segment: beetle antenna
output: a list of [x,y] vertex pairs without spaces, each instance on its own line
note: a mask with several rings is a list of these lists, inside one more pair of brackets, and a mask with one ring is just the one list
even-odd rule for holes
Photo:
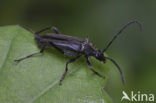
[[107,45],[103,50],[102,52],[104,52],[109,48],[112,43],[117,37],[118,35],[122,33],[122,31],[128,27],[130,25],[134,23],[138,24],[141,32],[142,30],[142,25],[139,21],[135,20],[132,21],[123,26],[120,30],[113,38]]
[[112,59],[108,57],[104,57],[107,59],[111,61],[118,69],[120,73],[123,85],[124,83],[125,85],[125,78],[123,73],[120,67],[115,61],[115,60]]

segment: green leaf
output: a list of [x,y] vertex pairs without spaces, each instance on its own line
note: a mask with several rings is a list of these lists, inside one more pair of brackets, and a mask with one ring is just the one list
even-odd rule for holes
[[10,26],[0,27],[0,103],[111,103],[111,100],[107,94],[104,89],[109,69],[109,63],[104,64],[98,61],[93,58],[91,58],[92,63],[95,70],[104,75],[105,75],[106,79],[100,78],[94,74],[89,69],[87,65],[83,56],[80,59],[73,63],[69,64],[69,71],[66,77],[61,86],[59,86],[59,80],[65,69],[66,61],[70,58],[65,56],[56,50],[54,49],[46,49],[44,53],[24,60],[18,63],[14,62],[15,59],[28,55],[35,52],[37,52],[41,49],[38,48],[34,39],[34,34],[33,34],[21,27],[17,25],[18,26]]

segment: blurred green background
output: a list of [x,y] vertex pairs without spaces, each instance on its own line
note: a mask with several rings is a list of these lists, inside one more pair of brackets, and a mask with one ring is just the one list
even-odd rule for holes
[[78,1],[70,0],[67,1],[63,0],[4,0],[0,0],[0,26],[7,25],[22,24],[26,25],[34,30],[39,30],[48,26],[51,25],[55,26],[64,34],[76,36],[84,38],[88,36],[91,41],[94,41],[98,48],[103,49],[106,45],[109,40],[120,30],[122,26],[132,20],[138,19],[143,25],[143,30],[144,31],[140,32],[136,24],[132,25],[126,29],[112,45],[107,52],[108,55],[116,60],[124,71],[127,82],[125,86],[122,85],[119,73],[115,66],[111,69],[107,83],[105,88],[108,93],[112,98],[115,103],[119,103],[121,99],[123,90],[130,94],[130,91],[139,91],[142,93],[151,93],[156,94],[156,82],[155,78],[156,68],[156,33],[155,29],[156,19],[156,0],[95,0],[76,0]]

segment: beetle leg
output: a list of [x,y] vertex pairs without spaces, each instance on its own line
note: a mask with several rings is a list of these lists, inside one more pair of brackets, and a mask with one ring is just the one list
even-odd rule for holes
[[91,71],[93,72],[100,77],[105,78],[104,76],[100,74],[96,71],[94,70],[90,61],[88,57],[86,55],[86,61]]
[[60,85],[61,85],[63,80],[64,80],[65,77],[67,73],[68,69],[68,64],[75,61],[76,60],[80,57],[80,55],[76,57],[71,59],[66,62],[66,66],[65,71],[62,76],[60,80],[59,86]]
[[61,33],[57,28],[53,26],[51,29],[57,34],[61,34]]
[[43,52],[45,48],[44,47],[39,51],[41,52],[37,52],[26,56],[22,58],[16,59],[14,60],[18,62],[19,62],[23,60],[33,56],[38,54],[43,53]]
[[35,32],[35,34],[40,34],[40,33],[48,30],[51,29],[57,34],[61,34],[60,33],[57,28],[53,26],[49,26],[49,27],[43,29],[39,31]]
[[24,25],[19,24],[21,25],[19,26],[21,26],[34,34],[40,34],[40,33],[48,30],[51,29],[57,34],[60,34],[59,30],[55,27],[54,26],[50,26],[41,30],[40,30],[36,32],[31,29],[28,27]]
[[35,34],[35,31],[34,31],[30,28],[24,25],[20,24],[20,26],[34,34]]

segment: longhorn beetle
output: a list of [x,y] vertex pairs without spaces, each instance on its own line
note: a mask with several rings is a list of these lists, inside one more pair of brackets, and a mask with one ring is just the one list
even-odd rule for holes
[[[56,27],[50,26],[39,31],[35,32],[30,29],[26,27],[24,27],[30,31],[35,34],[35,38],[37,41],[37,46],[41,48],[40,52],[34,53],[29,55],[22,58],[17,59],[14,61],[18,61],[18,62],[30,57],[31,57],[37,54],[44,53],[42,52],[46,49],[45,48],[53,47],[57,49],[59,51],[65,54],[66,55],[70,56],[74,56],[74,58],[70,59],[66,62],[66,65],[65,70],[60,80],[60,82],[59,84],[61,85],[67,73],[68,69],[68,64],[73,62],[77,60],[80,56],[84,55],[84,56],[86,59],[86,61],[91,71],[95,73],[96,75],[100,77],[105,77],[93,69],[92,65],[89,59],[89,57],[93,56],[95,58],[100,61],[104,62],[105,64],[106,60],[110,60],[118,69],[120,73],[123,84],[125,83],[125,79],[122,71],[118,64],[117,65],[116,61],[111,58],[104,56],[104,52],[109,48],[112,43],[122,31],[126,28],[131,24],[135,23],[139,25],[141,31],[142,28],[141,23],[137,22],[139,21],[133,20],[135,21],[132,21],[123,26],[120,30],[112,39],[106,46],[103,50],[96,49],[93,44],[92,42],[88,42],[88,38],[87,36],[84,40],[79,38],[65,35],[62,35],[61,33]],[[50,29],[52,29],[55,33],[46,34],[42,35],[39,35],[40,33]]]

